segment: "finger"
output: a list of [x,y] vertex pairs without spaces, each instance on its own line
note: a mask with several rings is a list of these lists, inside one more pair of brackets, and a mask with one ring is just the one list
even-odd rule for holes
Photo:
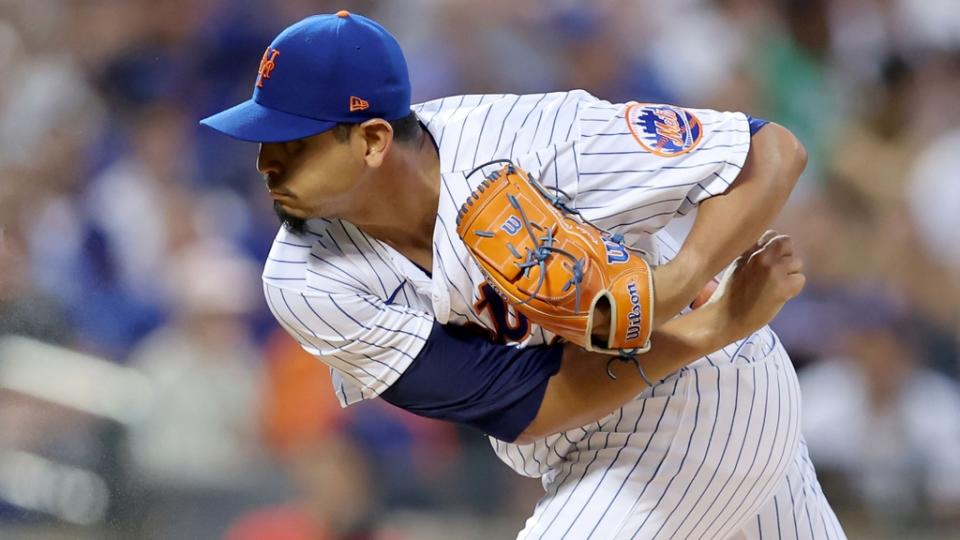
[[764,247],[764,249],[772,251],[778,255],[783,256],[791,256],[794,252],[793,240],[789,235],[781,234],[774,237],[772,237]]
[[759,256],[759,263],[770,268],[777,266],[784,256],[782,252],[784,248],[783,244],[785,240],[785,236],[780,235],[769,239],[754,256]]
[[801,272],[803,268],[803,262],[802,258],[791,255],[781,256],[783,255],[778,255],[774,263],[774,267],[785,275],[793,273]]
[[754,244],[752,244],[743,252],[742,257],[746,260],[755,253],[760,251],[768,242],[778,234],[775,230],[767,230],[762,234]]
[[757,242],[757,246],[762,246],[766,244],[773,238],[780,234],[775,230],[771,229],[764,232],[759,238]]

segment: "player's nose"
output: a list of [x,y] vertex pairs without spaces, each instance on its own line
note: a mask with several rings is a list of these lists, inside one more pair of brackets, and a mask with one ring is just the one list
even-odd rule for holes
[[261,143],[259,150],[256,165],[258,171],[265,176],[278,176],[282,171],[283,166],[279,158],[280,154],[279,149],[280,145],[271,143]]

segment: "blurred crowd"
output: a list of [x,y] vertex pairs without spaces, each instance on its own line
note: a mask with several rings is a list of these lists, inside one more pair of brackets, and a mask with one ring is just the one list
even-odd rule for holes
[[804,389],[804,431],[828,496],[852,538],[955,538],[960,526],[960,4],[955,0],[339,0],[0,0],[0,536],[14,538],[211,538],[246,539],[508,538],[519,529],[540,493],[538,481],[519,478],[495,460],[484,437],[371,402],[340,410],[324,367],[301,351],[274,323],[262,299],[258,276],[277,225],[254,165],[255,147],[202,130],[196,120],[249,97],[262,51],[280,29],[309,14],[345,9],[373,17],[395,33],[406,53],[416,102],[459,93],[527,93],[582,88],[610,101],[650,101],[745,112],[783,124],[801,137],[811,162],[777,227],[795,237],[806,261],[807,290],[783,310],[774,325],[796,361]]

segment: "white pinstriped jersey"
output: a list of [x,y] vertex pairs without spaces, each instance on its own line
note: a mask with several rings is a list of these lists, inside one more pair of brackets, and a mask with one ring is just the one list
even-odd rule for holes
[[[663,228],[707,197],[724,192],[742,168],[751,140],[745,114],[641,104],[612,104],[580,91],[534,95],[479,95],[450,97],[414,106],[439,148],[442,184],[434,237],[431,277],[386,244],[339,220],[311,220],[302,236],[280,229],[263,274],[266,298],[277,319],[306,349],[329,364],[342,405],[374,397],[395,382],[422,349],[434,322],[482,325],[504,342],[522,346],[549,343],[554,336],[502,306],[494,310],[481,273],[455,233],[455,218],[461,204],[482,179],[482,173],[467,177],[473,167],[494,159],[510,159],[549,186],[563,190],[588,220],[624,236],[628,242],[649,252],[654,265],[675,257],[681,241]],[[767,327],[688,366],[598,422],[523,446],[490,439],[498,457],[522,475],[541,477],[546,492],[518,538],[764,538],[845,538],[821,491],[799,434],[799,390],[791,363],[774,332]]]
[[[431,101],[413,107],[438,145],[442,182],[435,232],[432,279],[388,245],[339,220],[309,220],[307,234],[299,235],[280,229],[263,273],[266,298],[277,319],[307,351],[322,358],[332,369],[337,394],[343,405],[377,396],[398,378],[417,355],[430,332],[433,319],[452,324],[474,323],[498,331],[492,312],[484,307],[483,276],[455,233],[455,218],[461,204],[482,179],[482,173],[467,177],[475,166],[494,159],[510,159],[535,176],[546,186],[562,189],[586,218],[611,231],[622,233],[630,244],[647,250],[661,264],[676,252],[676,242],[660,229],[674,217],[686,213],[704,198],[723,192],[738,174],[749,150],[750,132],[745,114],[638,104],[612,104],[580,91],[531,95],[466,95]],[[522,474],[541,475],[549,466],[549,456],[563,455],[555,437],[531,455],[531,460],[497,442],[500,455]],[[519,346],[549,343],[555,336],[533,324],[506,339]],[[515,330],[522,321],[511,310],[507,324]]]

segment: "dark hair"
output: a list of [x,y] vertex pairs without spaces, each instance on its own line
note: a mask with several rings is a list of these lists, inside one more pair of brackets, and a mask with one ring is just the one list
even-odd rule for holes
[[[394,140],[400,143],[415,141],[421,133],[419,120],[415,112],[411,112],[410,114],[402,118],[395,120],[389,122],[394,131]],[[348,141],[350,130],[358,124],[350,123],[338,123],[333,131],[336,140],[342,143]]]

